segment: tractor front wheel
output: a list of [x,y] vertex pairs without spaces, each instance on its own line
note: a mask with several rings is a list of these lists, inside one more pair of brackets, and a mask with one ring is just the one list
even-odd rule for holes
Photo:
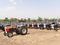
[[8,38],[9,37],[13,37],[13,33],[12,32],[8,32],[10,33],[7,33]]
[[8,35],[7,34],[4,30],[4,36]]

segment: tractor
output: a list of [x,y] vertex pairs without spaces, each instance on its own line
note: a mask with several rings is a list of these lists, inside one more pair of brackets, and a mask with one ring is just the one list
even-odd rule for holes
[[14,22],[14,23],[9,24],[11,25],[6,25],[4,29],[5,29],[4,34],[5,36],[12,37],[13,36],[13,32],[16,32],[16,34],[26,35],[28,31],[28,30],[26,22],[17,22],[19,23]]

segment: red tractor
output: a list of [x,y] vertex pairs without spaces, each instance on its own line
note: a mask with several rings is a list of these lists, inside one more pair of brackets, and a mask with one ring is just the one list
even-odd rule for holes
[[4,35],[10,37],[14,36],[13,35],[13,32],[16,31],[17,27],[16,26],[14,27],[10,25],[9,25],[5,26],[5,28]]

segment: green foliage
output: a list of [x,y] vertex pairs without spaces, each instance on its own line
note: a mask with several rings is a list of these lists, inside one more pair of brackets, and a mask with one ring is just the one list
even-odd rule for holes
[[9,20],[6,16],[4,20],[5,21],[9,21]]
[[57,19],[53,18],[48,21],[57,21]]
[[27,22],[31,22],[31,19],[29,18],[28,17]]
[[[59,19],[53,18],[47,19],[49,18],[44,18],[44,19],[40,17],[36,18],[38,19],[30,19],[32,18],[24,19],[28,22],[40,22],[45,21],[43,22],[50,21],[58,21],[56,20],[60,21],[60,17]],[[8,19],[6,16],[4,19],[0,19],[0,22],[5,22],[10,21],[14,22],[18,20],[22,20],[22,17],[21,19],[13,18]]]
[[37,20],[36,19],[32,19],[31,22],[37,22]]
[[46,22],[50,20],[48,18],[44,18],[44,22]]
[[44,20],[40,17],[38,17],[37,20],[37,22],[40,22]]
[[15,22],[17,19],[18,18],[11,18],[10,21]]

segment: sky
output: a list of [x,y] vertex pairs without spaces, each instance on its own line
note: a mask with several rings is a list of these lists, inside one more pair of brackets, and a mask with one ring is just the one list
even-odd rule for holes
[[0,0],[0,18],[6,18],[4,17],[13,18],[30,18],[35,19],[39,17],[46,18],[60,18],[60,0]]

